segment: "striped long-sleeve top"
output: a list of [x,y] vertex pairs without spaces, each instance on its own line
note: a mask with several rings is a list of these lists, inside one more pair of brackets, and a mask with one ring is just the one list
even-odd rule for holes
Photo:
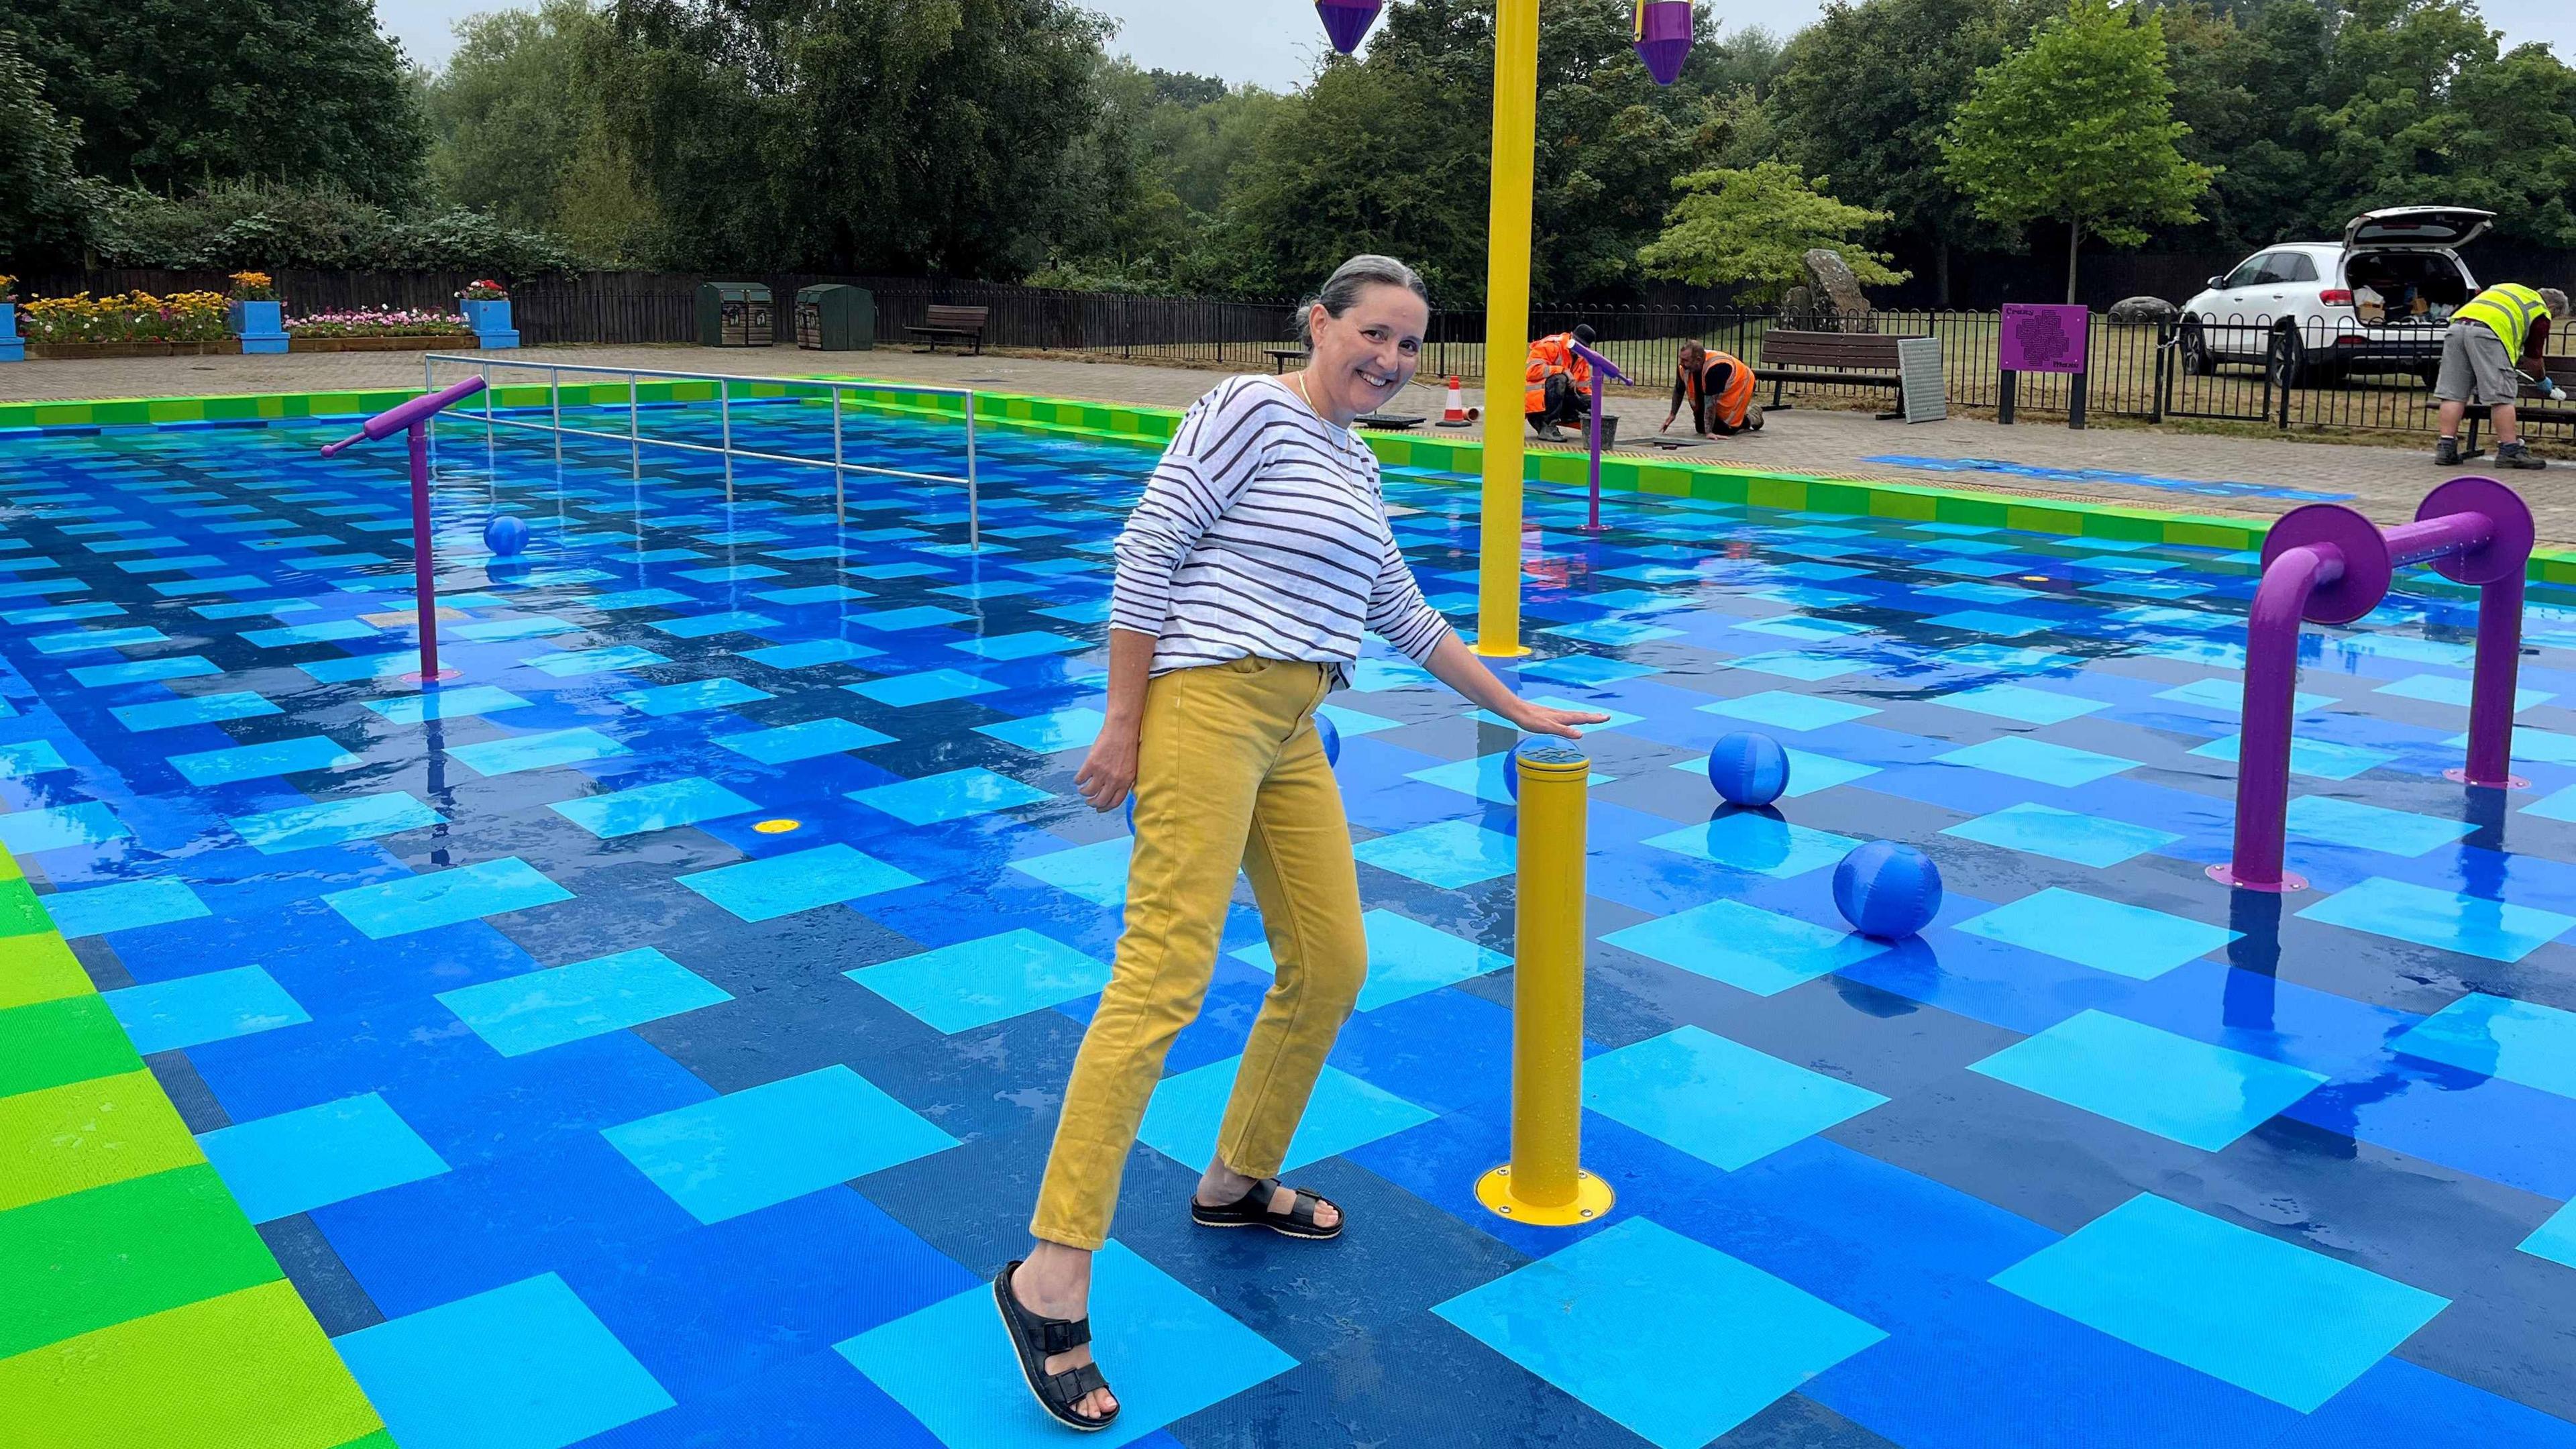
[[1246,375],[1225,381],[1198,400],[1185,416],[1117,542],[1111,627],[1156,636],[1153,674],[1247,657],[1329,663],[1344,684],[1366,628],[1416,661],[1425,660],[1450,632],[1446,621],[1427,604],[1390,531],[1375,456],[1346,430],[1323,421],[1280,379]]

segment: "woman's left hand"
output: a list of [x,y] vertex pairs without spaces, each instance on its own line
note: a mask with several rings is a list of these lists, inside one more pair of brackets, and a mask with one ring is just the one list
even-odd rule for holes
[[1500,711],[1525,733],[1552,735],[1579,740],[1582,736],[1579,726],[1605,723],[1610,716],[1601,712],[1560,709],[1515,699],[1511,708]]

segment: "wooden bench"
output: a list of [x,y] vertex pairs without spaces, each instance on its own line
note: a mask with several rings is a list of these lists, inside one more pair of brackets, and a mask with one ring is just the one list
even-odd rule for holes
[[1896,390],[1895,410],[1877,414],[1881,420],[1903,417],[1903,394],[1897,343],[1902,339],[1896,334],[1824,332],[1774,328],[1763,334],[1757,376],[1774,384],[1773,410],[1782,409],[1781,392],[1786,383],[1849,384],[1886,387]]
[[906,332],[929,339],[929,344],[919,350],[931,353],[943,339],[963,344],[971,342],[975,355],[980,355],[982,337],[989,323],[991,309],[987,306],[934,305],[927,306],[924,325],[906,327]]
[[1267,348],[1267,354],[1274,362],[1274,376],[1283,374],[1286,366],[1291,361],[1302,361],[1307,355],[1306,350],[1300,346],[1290,348]]
[[[2523,382],[2515,408],[2517,425],[2527,434],[2532,425],[2563,424],[2576,425],[2576,356],[2550,356],[2545,358],[2546,375],[2570,396],[2571,403],[2549,404],[2535,382]],[[2478,441],[2479,425],[2491,417],[2491,407],[2471,403],[2465,410],[2466,426],[2461,440],[2463,461],[2485,455]],[[2428,399],[2427,408],[2437,413],[2442,404],[2438,399]]]

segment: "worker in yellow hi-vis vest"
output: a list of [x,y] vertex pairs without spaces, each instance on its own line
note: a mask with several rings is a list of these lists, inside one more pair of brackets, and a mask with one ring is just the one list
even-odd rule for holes
[[2520,439],[2514,403],[2525,380],[2518,368],[2529,367],[2545,393],[2555,396],[2558,388],[2549,380],[2544,353],[2553,316],[2540,292],[2520,284],[2508,283],[2486,288],[2451,315],[2434,393],[2440,404],[2436,463],[2449,467],[2461,461],[2457,436],[2469,404],[2489,407],[2498,443],[2495,464],[2504,468],[2539,469],[2546,466]]

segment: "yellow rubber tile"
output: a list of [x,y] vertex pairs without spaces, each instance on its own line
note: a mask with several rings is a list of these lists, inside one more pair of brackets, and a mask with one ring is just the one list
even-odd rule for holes
[[290,1284],[278,1280],[93,1331],[0,1361],[0,1443],[66,1449],[333,1449],[382,1433],[379,1418]]
[[202,1153],[149,1070],[141,1070],[0,1098],[0,1211],[201,1161]]
[[50,932],[0,937],[0,1010],[87,994],[93,989],[90,980],[60,936]]

